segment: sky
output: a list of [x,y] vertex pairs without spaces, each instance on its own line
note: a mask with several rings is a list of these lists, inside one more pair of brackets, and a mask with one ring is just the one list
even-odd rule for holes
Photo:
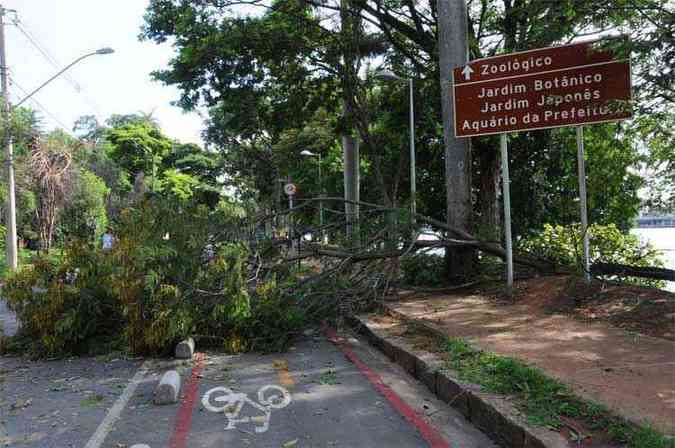
[[171,105],[179,96],[178,89],[150,80],[151,71],[166,67],[174,52],[170,44],[157,45],[151,42],[139,42],[138,36],[148,0],[0,0],[0,4],[8,9],[15,10],[21,29],[13,24],[14,13],[7,18],[6,35],[7,58],[11,76],[10,95],[14,103],[25,96],[21,89],[30,92],[58,71],[21,30],[26,31],[33,40],[55,60],[60,69],[82,55],[103,47],[113,47],[115,54],[93,56],[82,61],[67,72],[67,77],[61,76],[33,96],[48,113],[29,100],[27,104],[40,112],[46,130],[66,127],[71,132],[75,120],[82,115],[97,115],[101,120],[115,114],[152,112],[167,136],[185,142],[201,143],[202,120],[197,113],[184,114],[180,108]]

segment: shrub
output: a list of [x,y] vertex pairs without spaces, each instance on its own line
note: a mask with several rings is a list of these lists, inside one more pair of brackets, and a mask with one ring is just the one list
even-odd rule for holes
[[403,281],[406,285],[415,286],[428,286],[432,287],[442,285],[444,280],[445,265],[443,257],[438,255],[422,254],[416,254],[416,255],[402,258],[401,265],[403,277]]
[[[661,257],[661,253],[648,244],[643,246],[636,236],[622,232],[614,225],[602,225],[594,224],[589,226],[590,263],[613,263],[637,266],[652,266],[659,267],[664,265]],[[563,265],[581,267],[582,253],[582,238],[580,225],[563,226],[546,224],[543,230],[534,236],[523,239],[518,242],[518,248]],[[632,283],[650,286],[659,286],[661,282],[642,279],[630,279]]]
[[304,315],[296,305],[294,297],[282,294],[275,280],[271,280],[257,286],[255,293],[251,299],[251,313],[240,323],[240,330],[243,336],[249,343],[248,349],[267,351],[281,351],[289,344],[292,338],[302,327],[304,323]]
[[231,216],[225,207],[212,211],[202,205],[185,202],[147,199],[136,208],[123,210],[117,223],[116,241],[111,251],[104,251],[96,245],[80,242],[67,245],[62,261],[43,258],[10,277],[5,291],[11,308],[17,312],[22,322],[21,336],[29,337],[34,354],[52,356],[89,353],[115,345],[122,345],[135,354],[167,354],[180,339],[193,334],[203,343],[218,343],[231,351],[256,350],[273,351],[283,349],[302,323],[301,315],[292,298],[280,291],[275,281],[263,281],[255,288],[249,288],[247,278],[248,249],[240,243],[224,242],[215,245],[212,257],[205,257],[205,248],[223,228],[231,225]]
[[8,299],[8,306],[16,312],[22,324],[21,334],[30,338],[34,352],[39,355],[54,356],[66,353],[79,354],[89,354],[105,348],[116,342],[117,329],[121,321],[121,316],[114,297],[111,293],[109,280],[111,271],[111,264],[89,244],[78,241],[71,244],[66,250],[66,255],[61,262],[46,257],[35,260],[33,264],[23,267],[19,272],[9,276],[3,291]]
[[96,236],[102,234],[108,222],[106,212],[106,199],[110,191],[103,180],[90,171],[80,170],[73,178],[72,191],[61,214],[61,224],[60,229],[64,236],[69,238],[92,239]]

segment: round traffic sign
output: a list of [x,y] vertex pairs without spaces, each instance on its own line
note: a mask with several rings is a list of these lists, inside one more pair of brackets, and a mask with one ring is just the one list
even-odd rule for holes
[[289,183],[284,186],[284,191],[286,195],[291,196],[296,194],[297,190],[297,189],[296,185],[292,183]]

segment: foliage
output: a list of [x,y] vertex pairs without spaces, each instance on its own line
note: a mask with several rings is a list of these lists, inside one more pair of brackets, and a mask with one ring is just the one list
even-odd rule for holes
[[[6,261],[6,230],[4,226],[0,226],[0,238],[3,238],[0,241],[0,281],[4,282],[9,273],[11,272],[8,267],[8,263]],[[33,255],[35,254],[34,251],[19,247],[18,254],[18,265],[22,266],[31,262]]]
[[417,254],[409,257],[404,257],[401,262],[401,268],[403,276],[403,281],[405,285],[431,287],[443,285],[444,281],[445,264],[442,256],[429,254]]
[[148,198],[136,208],[123,211],[117,224],[117,241],[111,255],[122,270],[113,278],[113,288],[118,297],[127,321],[124,333],[132,351],[140,353],[161,352],[183,337],[192,334],[211,336],[224,335],[240,317],[248,313],[248,297],[242,277],[242,259],[245,255],[243,248],[225,246],[220,248],[214,261],[204,264],[203,254],[211,233],[216,231],[216,223],[225,223],[203,206],[182,201],[159,198],[154,200]]
[[[255,197],[261,205],[273,204],[278,193],[277,179],[289,175],[303,181],[314,178],[314,165],[297,161],[297,153],[309,146],[326,158],[336,150],[345,129],[358,129],[362,157],[367,167],[362,174],[362,198],[391,206],[409,201],[407,183],[408,93],[405,83],[380,83],[370,76],[365,80],[356,79],[354,70],[381,61],[401,77],[414,79],[417,150],[418,210],[437,219],[444,219],[446,211],[437,205],[445,200],[440,118],[436,5],[434,1],[398,2],[375,0],[342,3],[274,1],[269,8],[257,3],[242,10],[240,2],[207,0],[189,3],[173,0],[152,0],[147,9],[141,38],[160,43],[173,39],[177,42],[175,56],[169,65],[154,73],[156,79],[181,89],[179,104],[187,110],[206,105],[210,114],[205,137],[223,152],[224,169],[239,192]],[[468,4],[471,59],[565,43],[577,37],[617,30],[633,34],[626,44],[633,51],[635,67],[639,70],[639,97],[668,99],[673,71],[663,65],[672,51],[672,12],[658,0],[565,0],[560,2],[487,0]],[[576,166],[572,131],[538,131],[521,133],[511,137],[515,235],[526,235],[547,222],[566,225],[576,221]],[[589,198],[592,221],[627,229],[639,206],[637,194],[641,181],[632,171],[641,160],[637,153],[639,141],[621,126],[609,124],[587,127]],[[474,138],[473,171],[477,217],[484,228],[499,231],[499,164],[496,138]],[[344,19],[339,26],[324,26],[323,18],[339,13],[354,20],[349,23],[368,22],[353,35],[345,32],[349,25]],[[340,182],[326,183],[329,193],[342,194]],[[351,112],[343,113],[341,100]]]
[[108,222],[106,211],[106,199],[110,191],[103,180],[91,172],[83,169],[75,175],[74,182],[70,196],[63,210],[61,217],[62,223],[60,227],[66,238],[86,239],[91,240],[103,233]]
[[441,344],[447,356],[447,366],[459,375],[460,379],[477,384],[485,388],[488,392],[509,395],[517,399],[517,404],[532,423],[542,426],[560,428],[562,424],[561,416],[582,420],[591,430],[605,430],[614,442],[620,443],[632,448],[667,448],[670,444],[666,438],[647,427],[632,424],[614,416],[601,406],[578,398],[567,387],[556,380],[550,378],[538,369],[529,366],[515,359],[477,350],[469,346],[462,338],[449,338]]
[[251,298],[251,307],[250,314],[239,323],[238,330],[242,338],[246,343],[245,349],[278,352],[286,348],[290,343],[292,339],[307,322],[303,312],[292,295],[282,294],[282,290],[274,279],[260,284],[256,287],[255,293]]
[[158,127],[146,122],[123,124],[122,126],[110,129],[106,133],[106,138],[110,145],[111,157],[124,169],[133,176],[141,172],[154,177],[158,175],[158,170],[163,158],[171,151],[172,141],[163,135]]
[[[510,140],[512,180],[511,187],[514,235],[526,237],[531,232],[536,232],[545,223],[568,225],[579,221],[577,158],[574,129],[564,129],[531,133],[519,133]],[[615,224],[624,231],[631,228],[640,204],[638,193],[643,181],[631,168],[636,168],[642,159],[638,151],[637,142],[622,124],[599,124],[584,128],[586,156],[587,190],[589,221],[604,225]]]
[[669,112],[656,112],[649,115],[643,115],[634,121],[631,131],[636,134],[636,138],[642,141],[646,145],[647,153],[645,168],[646,172],[647,204],[652,211],[667,213],[675,213],[675,113]]
[[[614,224],[606,225],[592,224],[588,228],[591,263],[612,263],[636,266],[647,266],[658,267],[663,266],[662,255],[649,244],[642,244],[637,236],[622,232]],[[562,265],[580,267],[583,253],[581,232],[580,225],[563,226],[546,224],[541,232],[534,236],[523,239],[518,242],[518,248],[548,259]],[[631,282],[646,285],[657,286],[661,283],[652,280],[638,279],[632,279]]]
[[37,207],[36,211],[40,244],[40,249],[49,250],[52,246],[57,226],[59,214],[68,195],[72,180],[73,164],[73,153],[78,149],[79,143],[63,131],[56,130],[52,132],[43,139],[37,141],[32,150],[29,163],[32,179],[32,186],[37,202]]
[[[16,156],[21,157],[27,155],[30,151],[34,139],[40,134],[42,122],[37,112],[27,107],[20,107],[12,109],[11,120],[12,139],[14,146],[14,152]],[[4,139],[4,122],[0,123],[1,135]]]
[[[85,241],[77,241],[66,247],[63,262],[40,258],[9,278],[5,291],[11,309],[16,311],[23,324],[19,335],[30,339],[34,353],[49,356],[88,353],[115,345],[122,346],[137,354],[166,353],[181,339],[194,334],[202,343],[217,344],[234,351],[257,349],[278,350],[284,348],[303,321],[293,301],[281,295],[274,281],[262,283],[255,288],[248,287],[246,265],[248,251],[243,244],[224,241],[214,243],[213,236],[227,228],[235,228],[239,221],[235,208],[223,204],[215,210],[172,194],[148,197],[136,207],[124,210],[116,223],[115,241],[112,250],[106,251]],[[205,247],[215,243],[213,257],[205,257]]]
[[25,266],[18,272],[8,277],[3,291],[8,301],[9,308],[16,312],[21,323],[21,334],[31,340],[34,353],[45,356],[54,356],[66,353],[88,354],[105,349],[114,344],[121,316],[112,294],[110,281],[113,265],[101,252],[94,249],[89,243],[78,241],[70,245],[62,262],[58,263],[45,257],[34,260],[32,265]]

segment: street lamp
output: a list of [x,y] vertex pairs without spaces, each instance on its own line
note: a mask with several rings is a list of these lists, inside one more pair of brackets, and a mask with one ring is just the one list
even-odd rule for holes
[[391,71],[386,69],[381,69],[375,72],[375,77],[380,80],[392,82],[408,82],[409,86],[409,113],[410,121],[409,125],[410,129],[410,174],[411,214],[412,223],[415,223],[416,205],[416,174],[415,151],[414,113],[414,104],[413,81],[412,77],[408,79],[399,77]]
[[[11,130],[11,109],[8,97],[8,82],[7,63],[5,49],[4,24],[0,19],[0,76],[1,80],[3,97],[3,106],[2,110],[5,127],[5,154],[7,169],[8,195],[6,227],[7,235],[6,260],[8,267],[12,270],[16,270],[18,265],[17,250],[16,215],[15,183],[14,178],[13,153]],[[79,57],[72,62],[31,92],[13,107],[18,107],[48,84],[70,68],[84,59],[96,55],[106,55],[114,52],[113,48],[105,47]]]
[[322,235],[322,239],[325,244],[324,216],[323,209],[323,183],[322,179],[321,158],[321,154],[317,154],[312,152],[308,150],[304,150],[300,152],[300,156],[309,157],[318,157],[318,170],[320,191],[319,202],[319,210],[320,226]]
[[69,69],[84,59],[96,55],[106,55],[114,53],[114,49],[109,47],[105,47],[84,55],[76,59],[57,73],[35,89],[24,98],[14,105],[15,108],[19,106],[48,84]]

